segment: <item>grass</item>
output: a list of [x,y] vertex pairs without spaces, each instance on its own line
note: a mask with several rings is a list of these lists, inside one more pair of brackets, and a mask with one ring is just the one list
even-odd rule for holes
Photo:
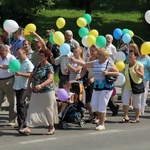
[[[149,38],[149,34],[147,34],[144,24],[142,20],[142,16],[140,12],[136,11],[124,12],[114,12],[102,11],[94,10],[92,14],[91,13],[92,19],[92,21],[89,28],[98,30],[100,35],[105,35],[108,33],[113,34],[113,30],[116,28],[120,28],[122,29],[127,28],[133,31],[135,35],[137,35],[141,37],[146,40],[150,39]],[[63,32],[68,29],[72,30],[74,34],[74,38],[80,42],[81,44],[81,39],[78,34],[79,27],[77,26],[76,21],[78,18],[84,15],[84,10],[70,9],[54,9],[50,10],[43,10],[37,14],[34,24],[37,26],[37,31],[41,36],[45,36],[45,31],[52,28],[56,30],[60,30],[56,27],[56,21],[59,17],[63,17],[66,21],[66,26],[59,31]],[[139,39],[133,39],[139,43],[140,43]],[[117,41],[114,40],[114,44],[116,45]]]

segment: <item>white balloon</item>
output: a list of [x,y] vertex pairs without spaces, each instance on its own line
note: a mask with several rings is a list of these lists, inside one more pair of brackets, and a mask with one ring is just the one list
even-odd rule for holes
[[89,36],[85,36],[83,37],[81,43],[82,41],[83,46],[87,47],[91,47],[90,46],[87,42],[87,37]]
[[125,82],[126,81],[125,76],[121,73],[119,73],[119,75],[116,81],[114,82],[115,86],[122,86]]
[[146,22],[150,24],[150,10],[148,10],[147,12],[146,10],[145,17]]
[[13,20],[7,19],[9,20],[5,20],[3,24],[3,26],[4,30],[8,32],[8,33],[12,33],[17,31],[19,28],[19,26],[17,22]]
[[120,51],[116,53],[116,60],[119,61],[125,61],[126,59],[126,55],[122,52]]

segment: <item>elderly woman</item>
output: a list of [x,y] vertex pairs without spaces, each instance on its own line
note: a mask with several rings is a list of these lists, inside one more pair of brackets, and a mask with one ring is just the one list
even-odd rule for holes
[[130,97],[132,96],[134,108],[135,108],[135,119],[130,121],[132,123],[137,123],[139,122],[139,118],[141,102],[141,97],[142,93],[136,94],[133,93],[132,85],[133,83],[131,84],[132,81],[130,80],[132,79],[134,83],[139,84],[142,82],[142,79],[144,75],[144,69],[142,64],[136,60],[138,56],[138,47],[133,43],[134,44],[130,44],[129,57],[129,64],[126,64],[125,69],[125,74],[126,80],[125,85],[122,96],[123,108],[124,114],[124,118],[118,122],[122,123],[126,123],[129,122],[128,112],[129,104]]
[[[96,113],[100,119],[100,122],[97,124],[95,129],[98,130],[104,130],[105,128],[104,122],[105,123],[106,108],[110,98],[113,90],[114,84],[107,84],[105,79],[105,75],[118,76],[119,74],[119,73],[115,65],[108,60],[109,56],[109,54],[107,50],[105,49],[99,49],[97,55],[98,56],[97,60],[86,62],[77,60],[73,58],[70,58],[70,60],[79,64],[87,68],[93,68],[94,82],[94,90],[93,90],[91,102],[92,112],[96,112]],[[106,69],[107,68],[109,69]]]
[[52,65],[47,61],[49,54],[49,50],[40,50],[39,53],[39,59],[40,61],[31,74],[29,79],[27,88],[27,92],[30,92],[31,90],[31,82],[32,84],[32,91],[30,103],[27,114],[26,124],[26,128],[21,129],[20,128],[19,133],[27,135],[31,134],[30,133],[30,128],[28,127],[34,127],[38,125],[44,125],[49,127],[48,132],[45,134],[50,135],[51,135],[55,133],[55,131],[54,124],[57,123],[58,119],[58,116],[57,107],[54,89],[53,81],[54,75],[53,76],[54,73]]

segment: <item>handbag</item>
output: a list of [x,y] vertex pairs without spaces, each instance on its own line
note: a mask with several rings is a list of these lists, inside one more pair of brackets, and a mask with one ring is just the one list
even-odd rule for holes
[[[105,79],[107,84],[111,84],[115,82],[117,80],[117,76],[105,75]],[[109,61],[107,61],[106,68],[107,71],[107,68]]]
[[143,79],[142,82],[139,84],[137,84],[132,80],[129,70],[128,71],[129,75],[130,83],[132,90],[133,94],[140,94],[145,92],[145,87],[144,86]]

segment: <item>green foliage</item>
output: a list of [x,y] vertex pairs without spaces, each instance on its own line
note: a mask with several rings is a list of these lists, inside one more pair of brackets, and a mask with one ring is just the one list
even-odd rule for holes
[[49,1],[50,0],[3,0],[1,1],[0,10],[0,15],[1,19],[0,21],[2,22],[6,19],[12,19],[20,23],[21,26],[23,26],[30,22],[34,19],[36,13],[47,5],[48,5]]

